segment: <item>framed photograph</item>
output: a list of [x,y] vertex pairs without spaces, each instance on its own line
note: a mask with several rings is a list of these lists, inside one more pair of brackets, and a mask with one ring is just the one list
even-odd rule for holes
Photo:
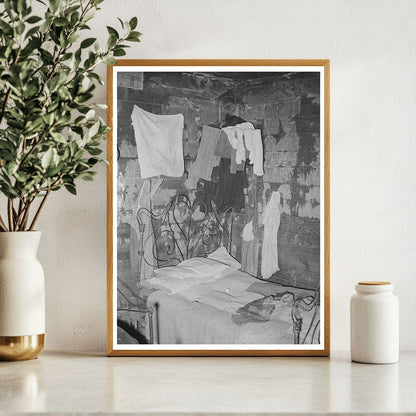
[[277,356],[329,356],[329,60],[121,60],[108,68],[108,123],[111,128],[108,138],[108,329],[107,352],[109,356]]

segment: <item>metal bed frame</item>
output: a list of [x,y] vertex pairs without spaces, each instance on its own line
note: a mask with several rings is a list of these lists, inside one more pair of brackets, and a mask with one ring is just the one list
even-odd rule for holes
[[[208,210],[205,204],[197,200],[193,201],[185,194],[176,194],[165,207],[152,209],[140,208],[136,215],[139,227],[139,249],[138,280],[139,282],[147,276],[141,276],[143,261],[147,264],[158,268],[172,266],[196,256],[205,256],[214,251],[223,244],[231,254],[232,242],[232,231],[235,214],[231,207],[220,213],[212,201],[212,211]],[[319,307],[319,290],[315,290],[315,295],[304,298],[296,298],[292,292],[285,292],[293,296],[288,304],[292,309],[291,314],[293,325],[294,344],[304,343],[312,330],[311,343],[316,335],[319,339],[319,320],[315,321]],[[154,343],[153,324],[155,312],[152,308],[142,308],[132,307],[131,312],[142,312],[148,316],[150,343]],[[302,329],[302,321],[301,310],[310,311],[315,308],[313,318],[307,332],[302,341],[300,339],[300,333]],[[151,258],[146,258],[145,244],[151,244]],[[145,237],[146,226],[152,226],[151,232]]]

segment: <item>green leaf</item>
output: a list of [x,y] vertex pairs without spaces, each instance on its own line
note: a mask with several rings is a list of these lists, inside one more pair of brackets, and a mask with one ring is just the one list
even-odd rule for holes
[[25,37],[26,39],[32,36],[39,31],[39,26],[35,26],[33,27],[26,32]]
[[127,41],[134,42],[140,42],[140,38],[141,34],[142,33],[133,31],[132,30],[126,39]]
[[62,17],[58,17],[54,19],[54,24],[56,27],[60,27],[70,25],[70,23],[66,18]]
[[112,50],[111,49],[117,44],[118,39],[119,38],[112,33],[111,32],[109,36],[107,41],[108,49]]
[[16,172],[15,171],[14,176],[19,182],[24,183],[26,182],[29,176],[26,174],[22,172]]
[[37,16],[31,16],[25,21],[30,24],[34,24],[39,22],[43,19],[41,17]]
[[76,24],[79,20],[80,15],[79,14],[77,11],[75,11],[71,14],[70,18],[71,26],[75,26]]
[[88,152],[93,156],[97,156],[101,154],[102,152],[102,150],[98,148],[88,148]]
[[93,176],[95,173],[96,172],[91,172],[87,171],[80,173],[77,177],[86,181],[91,181],[93,180]]
[[117,18],[120,23],[121,26],[124,30],[125,28],[125,22],[123,22],[119,17]]
[[126,53],[122,48],[116,47],[113,52],[113,55],[118,57],[119,56],[125,56],[126,54]]
[[137,17],[132,17],[134,18],[130,19],[129,24],[131,30],[134,30],[137,26],[138,21]]
[[95,114],[95,110],[91,109],[86,113],[85,119],[86,118],[88,120],[92,119],[93,117],[94,119]]
[[16,26],[16,33],[19,35],[23,34],[24,30],[25,30],[25,26],[23,22],[24,21],[19,21]]
[[27,5],[25,0],[17,0],[17,9],[18,13],[22,13],[26,8],[27,10]]
[[109,26],[107,26],[107,30],[110,36],[112,33],[118,40],[120,37],[117,31],[113,28]]
[[72,194],[75,195],[77,194],[75,186],[71,184],[66,183],[65,185],[64,183],[65,188]]
[[83,40],[80,45],[81,49],[84,49],[89,47],[98,39],[94,38],[88,38],[84,40]]
[[50,11],[51,9],[52,13],[55,13],[56,12],[59,6],[60,0],[49,0]]
[[72,35],[68,38],[68,42],[71,44],[77,41],[80,37],[80,35],[78,34],[74,34]]
[[113,65],[117,63],[117,59],[116,59],[112,57],[108,57],[103,60],[103,62],[104,64],[109,65]]
[[41,164],[42,168],[46,169],[50,166],[53,161],[54,157],[54,150],[53,148],[49,148],[43,155],[41,160]]
[[10,34],[12,34],[13,31],[11,26],[7,24],[4,20],[0,19],[0,28],[3,33],[7,35]]
[[17,163],[13,162],[10,162],[6,164],[5,167],[4,167],[9,176],[13,175],[16,171],[18,167]]
[[100,127],[100,123],[98,120],[90,129],[88,133],[89,138],[91,138],[95,136],[98,132]]
[[55,131],[51,131],[50,133],[54,140],[59,143],[63,143],[65,144],[67,143],[67,139],[60,133]]

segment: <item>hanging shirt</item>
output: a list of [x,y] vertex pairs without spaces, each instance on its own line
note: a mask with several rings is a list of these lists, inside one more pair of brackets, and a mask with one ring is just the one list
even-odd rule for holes
[[263,236],[262,256],[261,263],[261,274],[263,279],[267,279],[271,277],[273,273],[280,270],[278,263],[278,257],[277,236],[280,225],[280,210],[279,206],[280,202],[280,192],[274,191],[264,211],[263,218],[264,229]]
[[157,115],[146,111],[135,105],[131,116],[132,124],[134,129],[141,174],[142,178],[161,175],[176,177],[182,176],[184,169],[183,150],[182,141],[184,122],[184,118],[182,114],[170,115]]

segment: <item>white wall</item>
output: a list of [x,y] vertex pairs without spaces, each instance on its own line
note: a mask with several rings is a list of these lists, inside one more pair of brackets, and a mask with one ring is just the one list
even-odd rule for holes
[[[127,58],[251,58],[276,59],[329,58],[331,62],[331,340],[332,349],[349,349],[349,299],[357,280],[391,280],[394,284],[401,303],[401,349],[416,349],[416,163],[416,2],[412,0],[365,0],[360,1],[322,0],[309,1],[253,0],[156,0],[127,1],[105,0],[95,22],[91,24],[93,33],[104,43],[107,24],[116,25],[116,15],[126,20],[136,14],[139,19],[139,30],[144,33],[141,43],[130,48]],[[72,350],[105,350],[106,331],[106,190],[105,168],[101,167],[99,176],[93,183],[81,183],[78,197],[62,192],[52,196],[39,225],[44,234],[39,255],[46,273],[47,309],[47,349]],[[106,92],[104,88],[97,92],[97,101],[105,102]]]

